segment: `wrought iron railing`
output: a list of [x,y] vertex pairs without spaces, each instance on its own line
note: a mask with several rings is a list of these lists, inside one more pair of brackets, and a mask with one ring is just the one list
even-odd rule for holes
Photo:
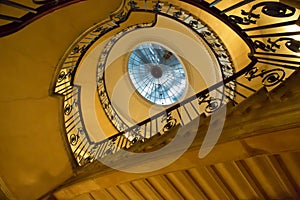
[[[129,128],[132,124],[125,123],[122,118],[115,109],[112,105],[109,94],[106,89],[105,78],[105,69],[107,65],[107,58],[114,46],[122,37],[131,32],[137,28],[140,29],[154,26],[154,23],[149,26],[145,25],[140,25],[128,28],[123,30],[110,39],[108,43],[105,46],[100,57],[97,70],[97,79],[99,98],[103,108],[107,116],[116,129],[121,132]],[[200,37],[206,42],[208,47],[217,59],[220,70],[224,79],[229,77],[233,75],[234,69],[230,60],[230,57],[225,47],[220,39],[216,35],[208,26],[201,23],[200,19],[197,19],[197,25],[195,25],[195,19],[190,15],[190,21],[181,23],[188,24],[190,27],[189,28],[193,29],[196,33],[201,34]],[[235,86],[234,82],[230,82],[225,85],[229,88],[226,89],[227,94],[227,98],[234,100],[234,92]],[[173,18],[173,16],[170,17]]]
[[[27,25],[38,19],[43,16],[53,11],[72,4],[79,2],[84,0],[32,0],[32,2],[29,6],[28,2],[26,3],[20,3],[15,1],[7,0],[0,0],[0,6],[3,5],[7,7],[3,7],[0,11],[0,19],[2,22],[0,26],[0,37],[2,37],[13,33],[23,28]],[[20,12],[22,14],[20,17]]]
[[[299,67],[300,61],[300,29],[297,25],[299,13],[296,9],[277,1],[247,0],[231,5],[222,4],[222,1],[212,1],[182,0],[189,6],[195,6],[201,11],[208,12],[233,30],[248,46],[250,50],[248,57],[252,61],[245,66],[238,66],[239,70],[225,75],[224,80],[215,84],[191,97],[184,100],[149,118],[130,127],[122,126],[122,131],[100,142],[94,142],[90,140],[84,126],[84,122],[81,116],[79,97],[80,93],[80,87],[74,85],[74,76],[83,56],[86,52],[98,39],[111,30],[118,28],[120,24],[126,20],[130,12],[150,12],[171,18],[187,26],[206,41],[210,41],[209,45],[218,59],[220,66],[225,69],[228,67],[224,61],[226,57],[226,49],[219,45],[221,41],[201,20],[191,13],[173,3],[162,1],[136,1],[130,0],[115,14],[109,19],[96,25],[89,30],[77,41],[71,47],[60,64],[60,71],[56,83],[54,92],[64,96],[64,114],[66,133],[74,155],[79,165],[83,165],[96,159],[113,154],[121,149],[127,149],[138,141],[143,142],[154,135],[163,134],[176,125],[184,126],[202,114],[208,115],[226,104],[230,101],[236,105],[263,87],[270,89],[284,81],[286,77]],[[259,79],[261,84],[252,84],[255,79]],[[118,116],[111,112],[107,115],[114,118]],[[118,124],[114,124],[117,129],[121,129]],[[229,65],[229,71],[233,69]]]

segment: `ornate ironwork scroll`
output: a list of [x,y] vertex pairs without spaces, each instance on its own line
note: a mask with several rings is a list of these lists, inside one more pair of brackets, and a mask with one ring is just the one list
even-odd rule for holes
[[284,17],[289,17],[294,15],[296,10],[296,9],[287,5],[283,4],[279,2],[262,2],[257,4],[256,4],[248,11],[242,10],[241,13],[242,17],[234,15],[229,15],[229,20],[233,22],[234,23],[245,25],[256,24],[257,20],[261,18],[260,14],[255,13],[255,10],[261,7],[261,13],[262,13],[268,16],[281,18]]
[[[216,6],[204,1],[184,0],[193,5],[200,5],[198,9],[203,9],[212,13],[219,19],[224,20],[233,27],[239,27],[234,29],[247,43],[250,49],[253,48],[249,56],[252,62],[237,72],[234,71],[229,55],[221,40],[211,29],[196,16],[184,9],[164,1],[158,1],[130,0],[125,3],[126,8],[121,9],[107,20],[90,29],[80,40],[74,43],[64,58],[56,78],[55,93],[64,96],[64,103],[62,112],[64,116],[66,135],[71,149],[78,164],[82,166],[96,159],[112,155],[122,149],[127,149],[137,142],[143,142],[157,133],[163,134],[179,124],[184,125],[204,113],[208,115],[216,111],[230,100],[236,105],[241,101],[237,97],[245,99],[262,87],[271,87],[283,82],[288,75],[286,70],[297,70],[300,64],[299,59],[300,42],[293,35],[300,35],[299,31],[284,33],[272,32],[261,35],[247,35],[248,31],[281,28],[295,23],[294,18],[290,21],[253,27],[244,30],[240,27],[254,24],[264,16],[281,19],[295,16],[295,9],[282,3],[270,1],[264,1],[253,5],[249,11],[241,10],[241,16],[229,15],[224,14],[253,2],[253,0],[249,0],[230,5],[222,11],[218,10]],[[91,141],[87,132],[81,115],[80,98],[80,87],[73,85],[73,79],[83,56],[95,41],[127,19],[128,13],[134,11],[151,12],[169,17],[187,26],[201,37],[215,54],[223,73],[225,89],[218,83],[175,105],[162,112],[131,127],[126,126],[118,116],[111,105],[108,96],[105,91],[105,83],[103,74],[105,69],[105,60],[112,46],[108,44],[102,54],[98,67],[97,80],[99,96],[102,104],[109,118],[116,126],[118,130],[122,130],[118,134],[99,142]],[[250,84],[253,79],[261,79],[262,85],[255,88]],[[112,44],[130,29],[125,29],[111,40]],[[225,100],[211,94],[210,90],[226,97]],[[243,94],[239,88],[249,91],[251,94]],[[268,55],[260,58],[256,55]],[[258,38],[267,38],[266,40]]]
[[211,113],[212,113],[218,110],[223,104],[222,99],[213,97],[210,97],[209,94],[205,94],[198,97],[198,104],[200,105],[204,103],[206,103],[207,104],[205,108],[205,112],[210,114]]
[[262,50],[266,52],[268,52],[270,51],[274,53],[279,49],[281,48],[280,42],[285,42],[285,47],[289,50],[293,52],[298,53],[300,52],[300,41],[296,40],[292,38],[288,38],[282,37],[284,38],[280,38],[273,41],[272,40],[271,38],[268,38],[267,43],[269,44],[266,44],[258,40],[255,40],[254,43],[255,48],[258,49]]
[[282,69],[278,69],[264,70],[258,71],[260,70],[256,67],[254,67],[245,74],[245,77],[250,81],[255,78],[260,77],[262,78],[262,84],[267,87],[273,86],[283,81],[285,77],[285,71]]
[[172,112],[169,112],[165,114],[162,119],[161,122],[164,122],[163,131],[164,132],[170,131],[172,128],[176,126],[177,122],[176,118],[173,117],[171,113]]
[[[224,78],[232,76],[234,72],[234,69],[231,62],[230,57],[227,51],[219,37],[206,25],[197,17],[191,13],[175,5],[164,2],[154,2],[152,6],[141,7],[138,1],[130,0],[128,4],[131,10],[136,11],[149,11],[166,16],[170,18],[178,20],[180,22],[196,32],[207,44],[216,57],[218,61]],[[152,27],[148,25],[143,26],[139,25],[125,29],[117,34],[106,44],[99,60],[97,72],[98,90],[100,101],[108,117],[116,128],[117,130],[122,131],[129,127],[123,121],[112,106],[110,102],[109,97],[106,91],[104,77],[107,56],[108,56],[115,43],[122,37],[128,33],[138,28]],[[228,84],[228,88],[230,85],[231,90],[227,89],[227,98],[234,98],[234,82]],[[214,110],[210,110],[207,114],[212,113]],[[211,104],[212,107],[215,104]]]

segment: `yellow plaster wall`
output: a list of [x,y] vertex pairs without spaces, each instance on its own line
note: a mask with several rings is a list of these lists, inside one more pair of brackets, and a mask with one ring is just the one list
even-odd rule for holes
[[67,48],[82,32],[95,23],[105,18],[119,7],[121,1],[89,0],[56,11],[42,18],[16,33],[0,39],[0,82],[2,86],[0,100],[0,139],[1,143],[0,148],[1,159],[0,166],[0,175],[3,181],[12,194],[11,198],[22,199],[36,199],[59,185],[73,174],[72,161],[69,157],[64,140],[62,122],[62,97],[50,96],[50,85],[59,60]]
[[[115,89],[122,86],[122,84],[127,84],[124,87],[128,88],[128,90],[118,90],[118,97],[124,97],[121,102],[116,102],[116,110],[123,110],[124,113],[123,118],[127,118],[129,122],[128,124],[133,123],[137,123],[142,121],[162,111],[169,106],[159,106],[154,104],[147,100],[138,93],[131,82],[127,73],[127,65],[130,53],[128,52],[113,61],[111,65],[106,68],[105,74],[106,82],[106,89],[111,99],[114,95]],[[188,83],[190,88],[185,92],[185,98],[189,97],[207,88],[207,86],[199,70],[194,66],[185,58],[183,56],[179,56],[184,65],[187,72]],[[201,41],[196,34],[191,31],[185,27],[181,25],[173,22],[171,24],[168,18],[163,17],[159,17],[155,28],[169,29],[175,32],[179,32],[182,34],[187,36],[197,43]],[[145,13],[144,18],[148,16],[148,21],[153,14]],[[124,111],[124,107],[128,108],[128,112]],[[137,16],[144,17],[140,12]],[[145,35],[145,42],[149,39]]]

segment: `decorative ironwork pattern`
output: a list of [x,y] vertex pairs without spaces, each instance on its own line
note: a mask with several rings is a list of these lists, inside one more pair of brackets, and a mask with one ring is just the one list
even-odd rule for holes
[[97,69],[97,85],[99,98],[103,108],[107,116],[118,131],[122,131],[128,128],[129,128],[127,124],[123,122],[122,118],[118,115],[115,109],[113,108],[106,90],[104,77],[104,73],[107,59],[109,53],[114,44],[122,37],[126,34],[131,32],[137,29],[144,28],[148,28],[152,26],[153,26],[152,22],[151,24],[144,24],[132,26],[128,28],[123,30],[119,33],[114,36],[107,44],[104,48],[100,57]]
[[235,23],[245,25],[256,24],[257,20],[261,18],[259,14],[253,12],[257,9],[257,8],[262,7],[260,12],[268,16],[275,17],[290,17],[294,15],[296,10],[296,9],[287,5],[283,4],[279,2],[262,2],[257,4],[253,5],[250,11],[241,10],[241,14],[243,17],[232,15],[229,16],[229,20]]
[[285,47],[289,50],[293,52],[298,53],[300,52],[300,41],[296,40],[292,38],[286,38],[285,37],[277,39],[273,41],[269,37],[267,41],[268,44],[266,44],[258,40],[255,40],[254,43],[256,49],[259,49],[265,51],[265,52],[269,52],[270,51],[274,53],[281,48],[281,45],[279,43],[283,41],[285,42]]
[[[185,2],[209,13],[219,19],[239,35],[250,48],[249,57],[252,61],[247,66],[241,66],[238,72],[233,71],[229,56],[220,39],[198,18],[189,12],[167,2],[142,0],[135,1],[129,0],[122,8],[109,19],[95,26],[82,36],[80,40],[74,43],[60,65],[60,71],[56,78],[55,93],[65,96],[63,109],[66,133],[70,146],[78,164],[82,166],[96,159],[111,155],[122,149],[127,149],[138,141],[142,142],[156,134],[164,134],[177,125],[183,126],[204,113],[208,116],[230,101],[234,104],[240,103],[262,87],[272,88],[285,81],[285,78],[295,70],[299,68],[300,63],[299,46],[299,41],[295,36],[300,36],[300,29],[290,29],[286,28],[296,24],[298,18],[294,8],[276,1],[259,1],[247,0],[231,5],[222,10],[218,8],[218,3],[210,3],[206,1],[190,0],[182,0]],[[95,41],[109,31],[119,26],[119,24],[127,19],[128,13],[133,11],[144,12],[151,12],[167,16],[188,26],[202,37],[214,52],[223,71],[224,80],[198,93],[194,96],[172,106],[166,110],[155,115],[131,127],[126,127],[126,124],[118,123],[117,129],[122,131],[100,142],[95,143],[89,139],[89,135],[86,131],[81,115],[80,100],[80,87],[73,85],[73,79],[82,57]],[[105,87],[103,77],[105,62],[105,57],[109,52],[109,42],[99,62],[97,77],[99,96],[103,99],[109,99],[101,87]],[[102,103],[111,121],[120,120],[112,111],[114,111],[107,100]],[[262,20],[269,17],[279,20],[278,22],[270,24],[255,25],[258,20]],[[241,11],[241,15],[232,14],[237,10]],[[260,34],[250,34],[260,29]],[[256,80],[262,84],[250,84]],[[116,37],[121,37],[124,32],[120,32]],[[222,89],[224,83],[226,90]],[[216,93],[221,96],[212,95]]]
[[[155,3],[151,6],[148,5],[147,7],[140,9],[138,2],[133,1],[129,1],[128,4],[132,10],[137,11],[144,11],[153,12],[169,17],[178,21],[185,25],[189,28],[193,30],[207,43],[212,52],[213,52],[219,63],[223,78],[229,77],[233,75],[234,71],[228,52],[219,38],[214,32],[197,17],[188,12],[181,8],[172,4],[159,2]],[[102,106],[108,117],[111,121],[118,131],[123,131],[129,126],[125,124],[112,106],[110,102],[109,96],[106,91],[105,86],[104,76],[107,57],[116,42],[122,37],[133,30],[137,27],[131,27],[126,29],[117,34],[107,43],[102,52],[98,65],[97,73],[98,89],[99,96]],[[234,99],[235,82],[230,82],[226,84],[225,92],[222,88],[218,93],[224,96],[223,92],[226,93],[225,100],[230,101]],[[151,26],[144,25],[144,27],[149,27]],[[143,26],[138,25],[140,29]],[[207,112],[205,113],[209,114],[212,112]]]
[[254,67],[245,74],[245,77],[250,81],[255,78],[260,77],[262,78],[262,84],[267,87],[273,86],[283,81],[285,77],[285,71],[281,69],[263,70],[262,69],[259,73],[259,69],[256,67]]

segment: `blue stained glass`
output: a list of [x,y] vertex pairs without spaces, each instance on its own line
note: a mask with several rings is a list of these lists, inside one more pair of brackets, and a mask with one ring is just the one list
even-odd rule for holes
[[128,65],[128,70],[129,76],[134,86],[141,95],[145,98],[153,103],[161,105],[169,105],[178,101],[183,94],[186,88],[187,82],[185,72],[181,63],[175,55],[164,47],[158,44],[154,43],[148,43],[140,45],[133,50],[130,55]]

